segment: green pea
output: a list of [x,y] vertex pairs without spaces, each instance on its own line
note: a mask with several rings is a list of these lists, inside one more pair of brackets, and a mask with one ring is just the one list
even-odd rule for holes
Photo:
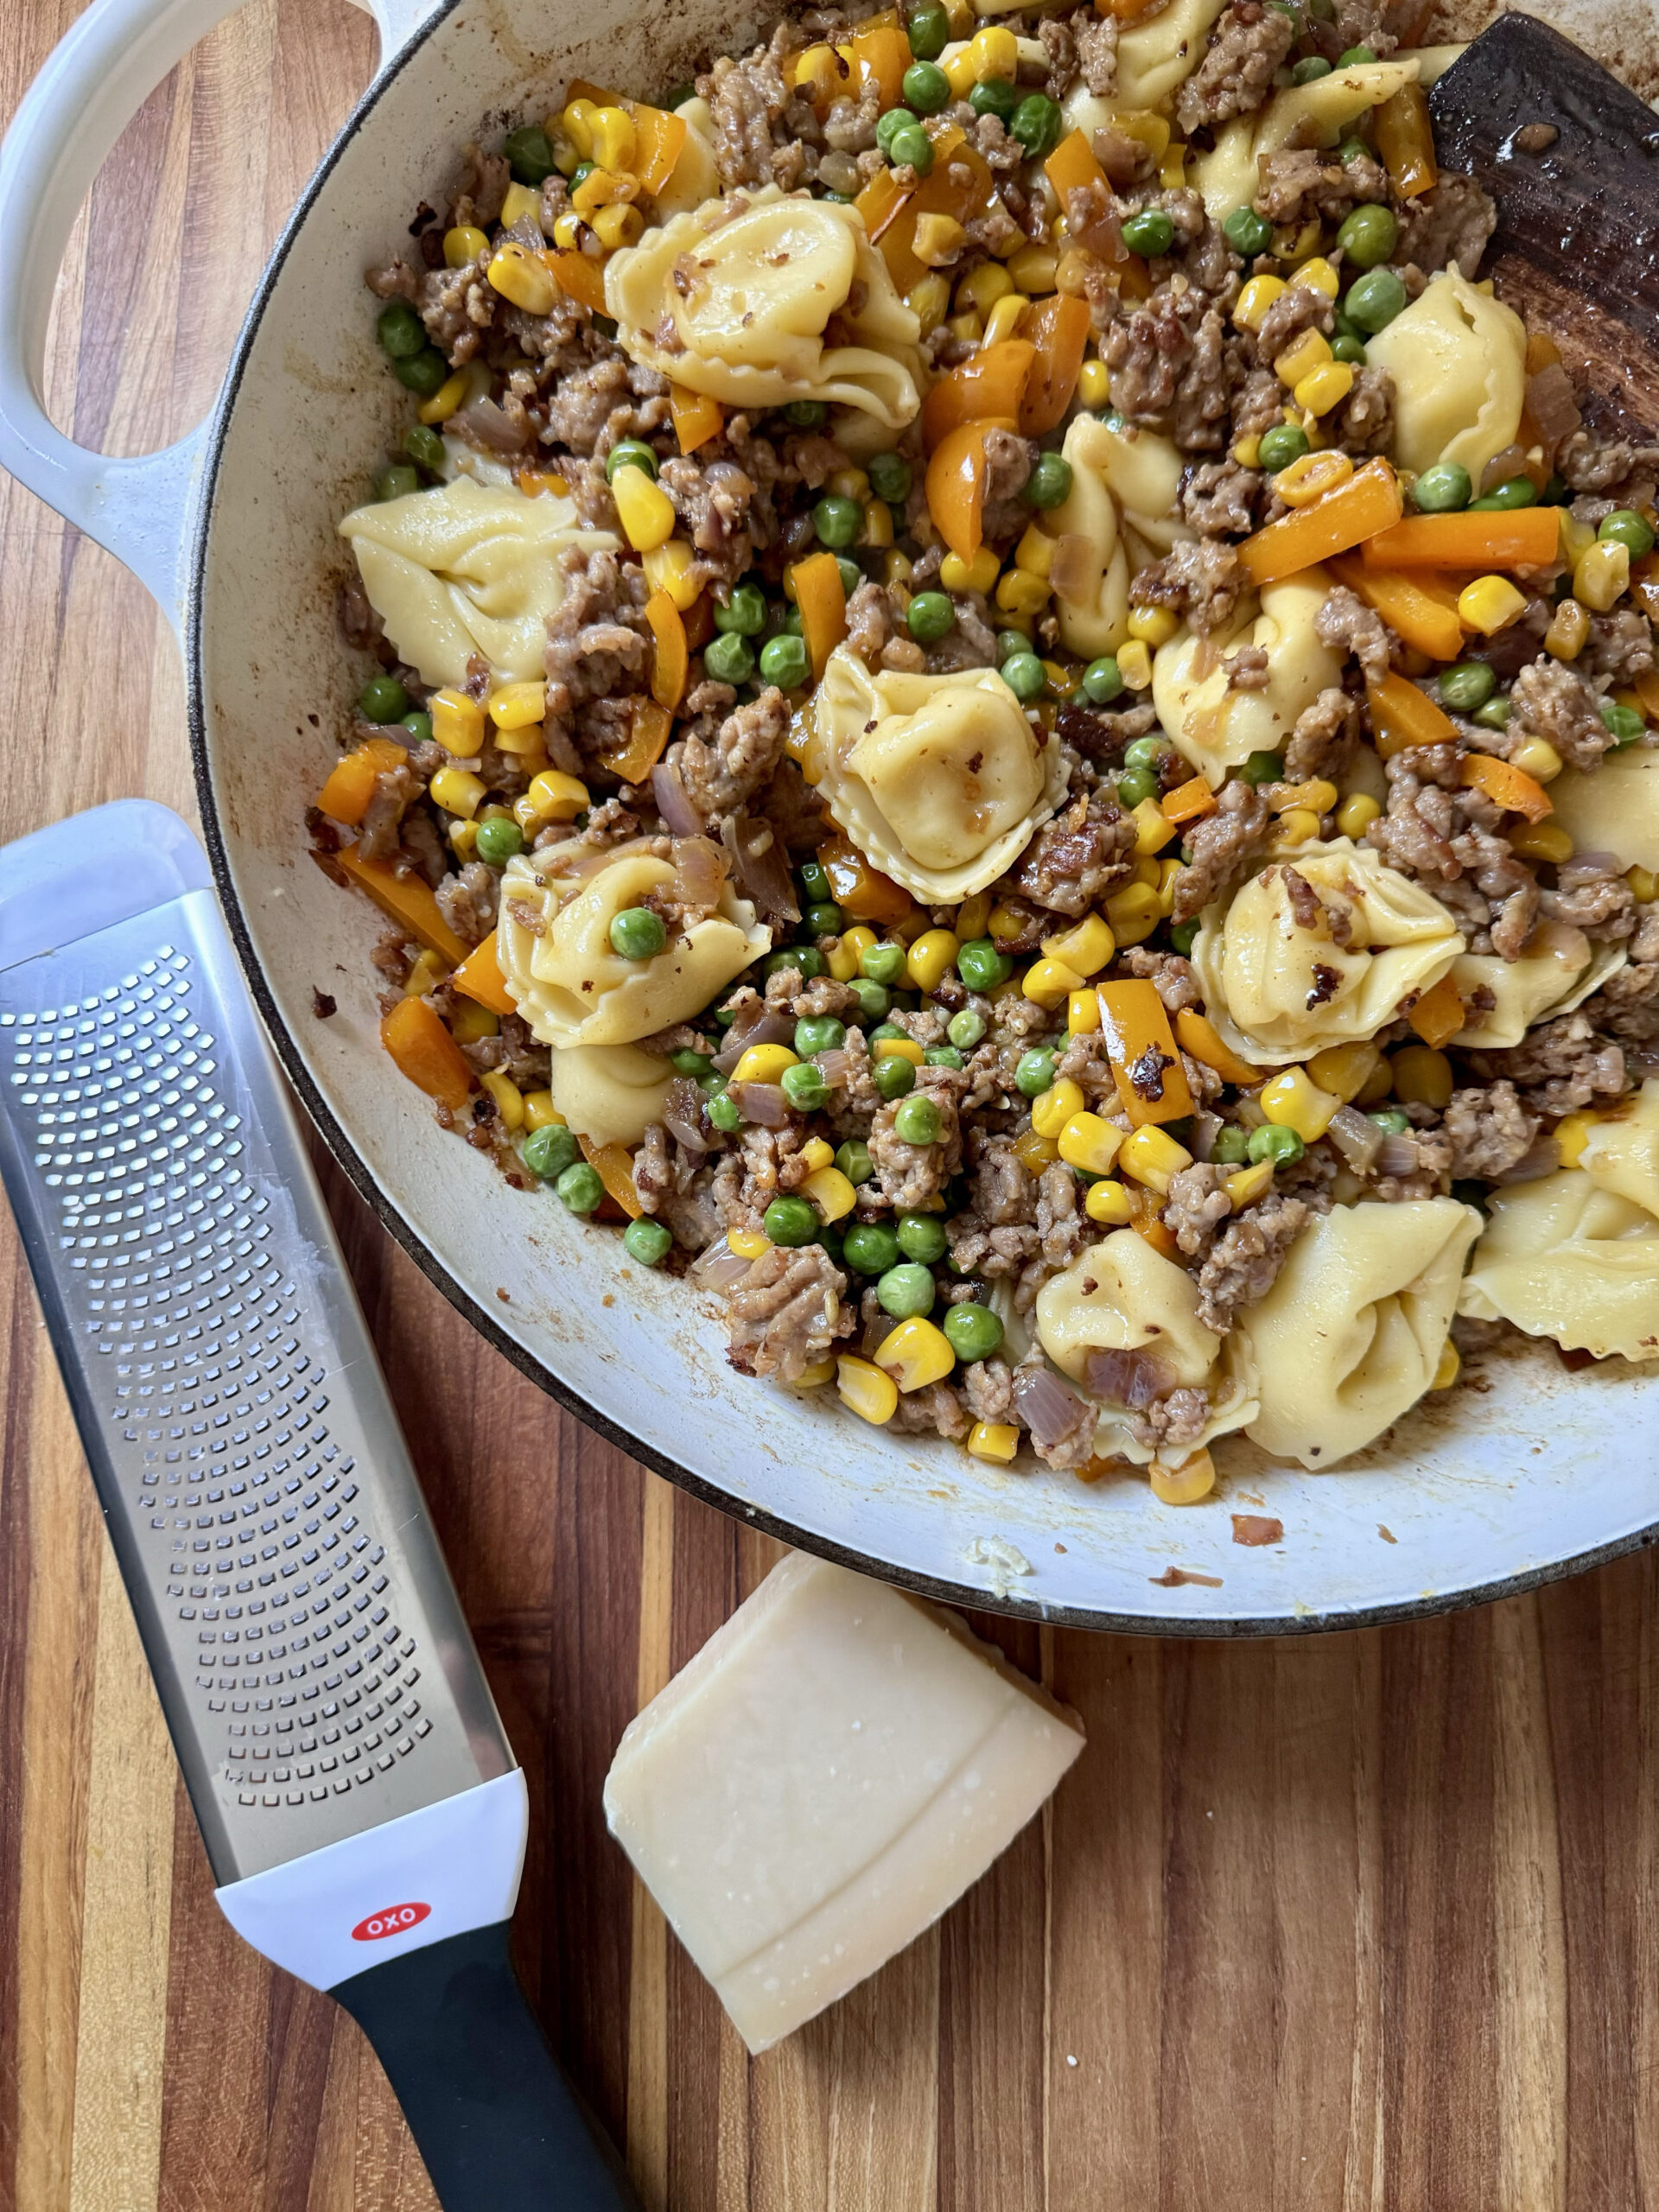
[[1148,259],[1166,254],[1174,242],[1174,226],[1169,215],[1160,209],[1145,209],[1126,219],[1120,226],[1122,242],[1132,252]]
[[789,969],[795,970],[805,980],[810,980],[823,973],[823,958],[815,945],[794,944],[770,954],[762,963],[762,973],[766,977]]
[[620,957],[632,960],[652,959],[663,950],[668,935],[662,918],[647,907],[635,907],[620,911],[609,924],[608,937],[613,949]]
[[1058,453],[1040,453],[1020,495],[1026,503],[1041,511],[1049,511],[1063,504],[1071,495],[1074,477],[1071,465]]
[[824,1106],[830,1097],[830,1087],[820,1070],[809,1062],[800,1062],[785,1070],[780,1079],[781,1086],[792,1107],[802,1113],[814,1113]]
[[509,816],[493,816],[479,823],[474,849],[479,858],[492,867],[503,868],[524,849],[524,833],[518,823]]
[[440,474],[447,465],[447,452],[442,437],[435,429],[417,422],[406,430],[404,441],[404,450],[410,459],[429,474]]
[[824,188],[820,194],[821,198],[830,203],[848,205],[855,202],[857,197],[855,194],[839,192]]
[[1161,758],[1171,750],[1169,741],[1160,734],[1150,734],[1133,741],[1126,748],[1123,760],[1128,769],[1155,769]]
[[1000,1348],[1003,1336],[1003,1323],[994,1312],[976,1303],[966,1301],[950,1306],[943,1318],[943,1332],[959,1361],[967,1365],[990,1358]]
[[572,1130],[560,1123],[538,1128],[525,1138],[521,1152],[525,1166],[542,1181],[554,1181],[581,1157],[579,1144]]
[[1359,339],[1339,334],[1331,340],[1332,359],[1354,365],[1363,365],[1368,359],[1364,346]]
[[1572,489],[1558,471],[1551,474],[1540,497],[1540,505],[1556,506],[1571,505],[1573,496]]
[[1014,1078],[1016,1088],[1027,1097],[1036,1097],[1052,1087],[1054,1078],[1055,1052],[1052,1047],[1035,1047],[1028,1050],[1022,1054],[1016,1066]]
[[1331,64],[1320,57],[1310,56],[1299,60],[1294,67],[1292,72],[1292,83],[1297,86],[1306,85],[1331,73]]
[[670,1065],[679,1075],[696,1078],[705,1077],[711,1071],[712,1061],[710,1056],[690,1048],[682,1048],[670,1055]]
[[833,889],[828,872],[818,860],[810,859],[799,865],[798,880],[807,904],[829,902],[834,897]]
[[907,626],[912,638],[921,644],[932,644],[944,638],[956,624],[956,611],[950,595],[941,591],[929,590],[916,594],[911,600],[906,614]]
[[1598,527],[1597,536],[1599,540],[1625,545],[1633,558],[1643,557],[1653,550],[1656,533],[1639,512],[1627,509],[1616,511],[1605,517]]
[[1471,512],[1501,512],[1530,507],[1537,503],[1537,490],[1529,476],[1522,475],[1506,480],[1494,487],[1492,491],[1470,502]]
[[918,178],[926,176],[931,170],[934,157],[931,141],[924,129],[918,123],[906,125],[892,134],[888,147],[889,159],[893,167],[909,166]]
[[942,1118],[938,1107],[931,1098],[924,1095],[906,1097],[897,1109],[894,1118],[894,1132],[903,1141],[919,1147],[931,1146],[939,1141],[943,1127]]
[[1200,926],[1199,919],[1193,918],[1185,921],[1171,925],[1169,933],[1172,944],[1175,950],[1184,957],[1189,955]]
[[848,1140],[836,1149],[835,1165],[856,1186],[869,1180],[874,1171],[868,1145],[861,1140]]
[[1261,467],[1269,474],[1276,474],[1306,454],[1309,448],[1309,440],[1304,429],[1298,424],[1281,423],[1274,426],[1262,435],[1259,442],[1258,456]]
[[910,16],[907,26],[908,41],[912,54],[921,60],[934,60],[942,54],[950,37],[950,18],[946,9],[936,0],[925,0],[925,3],[917,8]]
[[1456,512],[1467,507],[1473,491],[1470,473],[1462,464],[1441,461],[1418,475],[1412,490],[1413,503],[1421,512],[1432,513]]
[[909,1033],[895,1022],[888,1020],[883,1022],[868,1031],[867,1040],[871,1045],[887,1041],[909,1041]]
[[1217,1133],[1211,1147],[1211,1160],[1212,1164],[1228,1166],[1243,1166],[1248,1161],[1249,1132],[1240,1124],[1225,1122]]
[[568,180],[569,187],[573,190],[594,173],[597,164],[591,160],[584,158],[579,162]]
[[1248,207],[1234,210],[1223,225],[1224,235],[1235,251],[1248,259],[1268,251],[1272,239],[1272,224]]
[[365,721],[380,725],[398,722],[410,709],[411,702],[402,683],[395,677],[381,675],[371,678],[359,692],[357,703],[359,715]]
[[590,1214],[596,1210],[605,1196],[604,1185],[598,1170],[585,1160],[578,1160],[563,1169],[553,1184],[556,1194],[569,1211],[580,1216]]
[[1342,250],[1348,265],[1361,270],[1370,270],[1389,261],[1395,250],[1399,235],[1399,222],[1393,211],[1384,205],[1366,205],[1355,207],[1339,226],[1336,243]]
[[1471,661],[1444,669],[1440,673],[1436,688],[1440,703],[1456,712],[1470,714],[1488,702],[1496,688],[1497,677],[1490,665],[1478,661]]
[[918,60],[912,63],[904,74],[901,87],[905,100],[918,114],[925,116],[937,113],[950,103],[952,96],[949,81],[942,69],[931,60]]
[[849,986],[858,1000],[861,1019],[866,1021],[878,1021],[887,1013],[891,1001],[889,990],[878,982],[861,976],[852,980]]
[[726,1135],[734,1134],[742,1127],[742,1116],[734,1101],[724,1091],[706,1100],[704,1110],[712,1125]]
[[1341,308],[1337,308],[1333,315],[1333,327],[1337,334],[1358,339],[1362,334],[1357,327]]
[[444,355],[435,348],[429,346],[410,358],[397,359],[392,363],[394,374],[404,387],[421,397],[429,397],[438,391],[448,377],[449,372]]
[[1010,123],[1020,103],[1020,96],[1014,85],[1003,79],[996,78],[976,84],[969,92],[969,104],[976,115],[993,114],[1007,126]]
[[1008,123],[1009,132],[1023,147],[1033,160],[1045,159],[1058,141],[1062,118],[1059,107],[1042,93],[1033,93],[1020,100]]
[[1270,1161],[1276,1166],[1292,1164],[1302,1157],[1306,1149],[1304,1141],[1294,1129],[1276,1124],[1268,1123],[1253,1130],[1249,1137],[1248,1148],[1249,1160],[1254,1163]]
[[665,1259],[673,1244],[672,1233],[664,1224],[644,1216],[630,1222],[623,1235],[623,1245],[631,1257],[646,1268],[656,1268]]
[[1116,657],[1105,654],[1090,662],[1084,670],[1080,680],[1080,687],[1086,699],[1093,705],[1106,706],[1121,695],[1124,686]]
[[873,1079],[876,1090],[884,1101],[891,1102],[905,1098],[914,1088],[915,1070],[909,1059],[897,1054],[876,1061],[873,1070]]
[[[862,572],[856,560],[842,552],[836,554],[836,563],[845,597],[850,599],[864,580]],[[848,502],[855,506],[857,502]]]
[[764,1231],[772,1244],[792,1248],[804,1246],[817,1241],[820,1224],[816,1212],[809,1201],[793,1196],[774,1198],[766,1208],[762,1217]]
[[1243,764],[1234,772],[1239,779],[1255,786],[1281,780],[1282,771],[1281,757],[1275,752],[1259,751],[1250,754]]
[[804,1061],[817,1052],[836,1049],[845,1043],[846,1026],[834,1016],[804,1017],[798,1021],[793,1038],[793,1050]]
[[1338,149],[1336,157],[1339,165],[1345,168],[1354,162],[1370,158],[1370,151],[1362,137],[1351,136],[1342,141]]
[[995,639],[996,664],[1000,669],[1015,654],[1029,652],[1031,649],[1031,639],[1023,632],[1011,628],[997,632]]
[[372,480],[372,490],[375,499],[383,502],[405,496],[420,490],[420,480],[415,467],[405,462],[388,464],[377,472]]
[[1157,774],[1143,767],[1130,770],[1118,779],[1116,791],[1119,805],[1125,811],[1130,811],[1147,799],[1156,796],[1159,786]]
[[951,1017],[946,1033],[952,1045],[964,1051],[970,1050],[982,1041],[988,1027],[982,1016],[971,1008],[964,1008]]
[[807,399],[786,403],[782,410],[785,419],[791,427],[805,429],[820,429],[827,419],[828,410],[827,404],[822,401]]
[[839,906],[832,903],[822,903],[808,907],[803,917],[803,929],[811,938],[839,935],[843,925],[842,912]]
[[820,541],[826,546],[834,549],[844,548],[855,543],[862,524],[862,511],[856,500],[837,495],[830,495],[819,499],[812,510],[814,525]]
[[876,124],[875,135],[878,147],[883,154],[890,155],[892,139],[899,130],[916,126],[919,121],[913,111],[903,106],[895,106],[880,114]]
[[896,1232],[899,1248],[908,1260],[930,1266],[943,1258],[948,1245],[943,1217],[934,1212],[900,1211],[896,1217]]
[[1408,1135],[1412,1127],[1408,1115],[1397,1109],[1383,1109],[1370,1112],[1368,1116],[1384,1134],[1399,1135]]
[[429,341],[424,324],[410,302],[401,299],[393,299],[381,311],[376,321],[377,336],[383,349],[394,360],[411,359],[427,347]]
[[543,127],[533,124],[518,128],[507,135],[503,149],[515,181],[524,186],[534,187],[541,185],[556,168],[552,147]]
[[1041,660],[1028,649],[1010,657],[1002,665],[1001,673],[1005,683],[1021,703],[1029,703],[1040,698],[1046,686],[1047,679]]
[[909,463],[895,452],[885,452],[870,458],[867,469],[873,493],[890,505],[901,507],[908,497],[912,483],[912,471]]
[[1600,717],[1613,740],[1614,749],[1620,749],[1636,741],[1644,734],[1645,725],[1643,716],[1637,710],[1609,700],[1599,702]]
[[865,948],[860,954],[859,965],[861,975],[880,984],[892,985],[900,982],[906,970],[906,953],[904,945],[883,942]]
[[1408,302],[1405,284],[1392,269],[1378,268],[1360,277],[1349,289],[1344,302],[1347,315],[1363,333],[1372,336],[1388,326],[1404,308]]
[[1496,696],[1490,699],[1474,711],[1471,718],[1480,728],[1498,731],[1507,728],[1511,711],[1510,701],[1506,697]]
[[791,604],[786,606],[781,614],[781,633],[800,637],[804,635],[803,622],[801,613],[798,606]]
[[1013,960],[997,948],[990,938],[966,941],[959,946],[956,963],[960,978],[969,989],[987,994],[1008,980],[1013,971]]
[[876,1282],[876,1299],[884,1310],[899,1320],[927,1314],[931,1309],[937,1295],[933,1276],[927,1268],[913,1262],[901,1262],[887,1270]]
[[684,105],[697,96],[695,80],[683,80],[671,88],[665,97],[663,105],[668,111],[674,111]]
[[755,655],[747,638],[737,632],[717,632],[703,648],[704,668],[710,678],[735,686],[745,683],[755,671]]
[[654,481],[659,474],[657,454],[649,445],[638,439],[624,439],[613,446],[605,460],[605,473],[607,483],[613,483],[617,474],[622,467],[636,467]]
[[[880,1277],[898,1263],[899,1254],[896,1232],[885,1223],[859,1223],[845,1231],[842,1254],[847,1265],[860,1274]],[[861,1147],[868,1161],[868,1149]]]
[[925,1065],[950,1067],[959,1071],[964,1065],[962,1053],[954,1046],[947,1045],[927,1047],[924,1052]]
[[749,637],[759,634],[766,626],[768,610],[763,592],[753,583],[740,583],[732,588],[725,603],[715,601],[713,610],[714,626],[718,632]]
[[786,632],[768,639],[761,649],[759,659],[760,672],[766,682],[787,691],[798,689],[806,683],[810,671],[810,659],[803,639]]
[[1342,68],[1374,64],[1379,60],[1376,53],[1370,46],[1362,43],[1344,51],[1339,56],[1338,66]]
[[416,709],[399,718],[401,725],[409,734],[412,747],[432,741],[432,727],[430,715],[423,710]]

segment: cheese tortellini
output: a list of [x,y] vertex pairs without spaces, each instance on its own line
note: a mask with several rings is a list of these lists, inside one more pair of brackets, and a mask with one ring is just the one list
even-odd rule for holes
[[[1547,921],[1536,925],[1517,960],[1506,961],[1497,955],[1460,954],[1452,965],[1452,979],[1465,1004],[1473,1009],[1469,1020],[1451,1041],[1460,1050],[1497,1050],[1516,1046],[1531,1026],[1573,1010],[1627,963],[1624,947],[1593,946],[1584,932],[1568,925]],[[1491,994],[1490,1008],[1478,1003],[1481,993]]]
[[1070,651],[1089,659],[1116,650],[1126,636],[1130,572],[1192,534],[1179,519],[1179,492],[1184,461],[1173,442],[1151,433],[1113,430],[1094,416],[1082,412],[1068,426],[1061,451],[1072,470],[1072,487],[1066,499],[1047,519],[1053,539],[1081,539],[1088,550],[1088,559],[1065,563],[1055,586],[1055,605],[1061,639]]
[[1588,773],[1567,767],[1548,786],[1556,824],[1567,831],[1579,852],[1611,852],[1620,870],[1637,866],[1659,872],[1659,748],[1639,743],[1607,753],[1598,768]]
[[[1135,1351],[1153,1356],[1163,1364],[1175,1388],[1205,1388],[1211,1400],[1211,1416],[1201,1436],[1186,1444],[1186,1451],[1243,1426],[1259,1412],[1251,1370],[1239,1338],[1218,1337],[1198,1319],[1198,1289],[1192,1274],[1157,1251],[1132,1228],[1115,1231],[1045,1284],[1036,1298],[1037,1333],[1046,1355],[1069,1376],[1090,1390],[1090,1353],[1096,1351]],[[1105,1401],[1102,1408],[1096,1451],[1144,1463],[1154,1455],[1135,1437],[1130,1409]]]
[[1156,108],[1173,93],[1203,60],[1209,33],[1222,13],[1226,0],[1168,0],[1168,5],[1124,29],[1118,41],[1116,100],[1119,108],[1137,111]]
[[1259,157],[1286,147],[1334,147],[1351,124],[1419,77],[1420,58],[1414,54],[1335,70],[1306,85],[1281,89],[1262,108],[1227,123],[1217,133],[1213,150],[1198,156],[1194,180],[1211,219],[1218,225],[1253,200],[1260,184]]
[[1403,467],[1419,473],[1441,461],[1460,463],[1478,484],[1486,463],[1516,440],[1525,394],[1525,329],[1515,310],[1476,288],[1453,266],[1432,279],[1420,296],[1367,343],[1368,362],[1392,377],[1395,392],[1393,457]]
[[572,1046],[608,1046],[628,1043],[699,1013],[738,973],[770,949],[770,932],[726,880],[716,912],[669,937],[663,950],[649,959],[627,959],[613,950],[608,931],[614,917],[676,883],[674,864],[652,854],[645,840],[614,847],[596,868],[583,873],[593,855],[576,845],[519,855],[509,862],[502,880],[497,936],[498,956],[507,989],[535,1035],[559,1052]]
[[[1390,868],[1370,849],[1342,839],[1300,847],[1287,861],[1265,867],[1230,899],[1205,908],[1191,957],[1210,1018],[1230,1046],[1253,1064],[1276,1065],[1298,1060],[1332,1045],[1368,1040],[1392,1018],[1404,998],[1432,988],[1448,970],[1465,944],[1453,916],[1422,887]],[[1292,868],[1323,910],[1310,924],[1298,918],[1299,887],[1286,880]]]
[[672,1071],[667,1060],[628,1045],[571,1046],[551,1053],[550,1086],[555,1108],[575,1134],[597,1144],[638,1145],[650,1123],[660,1120]]
[[[604,270],[607,306],[626,352],[683,386],[752,410],[807,399],[844,404],[875,416],[891,430],[901,429],[919,410],[920,321],[898,296],[883,257],[871,245],[855,207],[772,187],[714,200],[646,232],[636,246],[613,253]],[[845,340],[825,343],[832,317]]]
[[1237,1323],[1255,1366],[1261,1408],[1245,1433],[1268,1452],[1315,1470],[1327,1468],[1374,1440],[1430,1388],[1447,1339],[1465,1256],[1482,1227],[1480,1212],[1449,1198],[1336,1206],[1303,1232],[1267,1296],[1241,1314]]
[[346,516],[338,527],[353,545],[365,590],[397,653],[431,686],[464,683],[470,658],[480,654],[500,680],[531,680],[543,674],[547,620],[563,597],[558,556],[568,548],[617,550],[620,543],[611,533],[580,527],[574,501],[565,497],[525,495],[512,486],[489,486],[460,474],[444,486],[362,506]]
[[708,102],[699,95],[680,103],[675,112],[688,124],[686,137],[668,181],[653,197],[657,219],[663,222],[682,213],[690,213],[720,194],[721,184],[715,146],[715,126]]
[[[1194,767],[1217,786],[1253,753],[1281,751],[1300,715],[1323,690],[1339,685],[1343,666],[1340,652],[1319,641],[1314,621],[1332,586],[1325,571],[1316,565],[1262,591],[1260,613],[1252,620],[1248,612],[1230,636],[1217,642],[1222,659],[1201,677],[1198,670],[1215,657],[1216,647],[1192,633],[1179,633],[1158,650],[1154,661],[1153,699],[1164,730]],[[1230,690],[1225,658],[1247,645],[1260,647],[1268,655],[1268,682],[1263,689]]]
[[1066,787],[1066,769],[1058,744],[1040,747],[1026,712],[1000,674],[988,668],[930,676],[884,671],[874,676],[850,646],[834,650],[810,708],[819,794],[836,823],[872,863],[927,904],[953,904],[984,887],[1011,866],[1035,830],[1053,813]]
[[1600,1119],[1591,1126],[1578,1165],[1598,1185],[1637,1204],[1659,1218],[1659,1079],[1649,1078],[1625,1111]]

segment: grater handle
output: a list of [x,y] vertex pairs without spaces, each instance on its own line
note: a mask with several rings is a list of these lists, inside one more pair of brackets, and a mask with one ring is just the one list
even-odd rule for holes
[[597,2123],[557,2066],[508,1958],[508,1923],[502,1921],[403,1955],[335,1986],[330,1993],[365,2031],[394,2089],[445,2212],[639,2212],[638,2198]]

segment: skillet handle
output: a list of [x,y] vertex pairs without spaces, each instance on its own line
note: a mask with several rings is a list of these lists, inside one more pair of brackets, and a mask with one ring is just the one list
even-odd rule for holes
[[[241,0],[93,0],[58,45],[26,93],[0,147],[0,465],[78,529],[116,555],[146,585],[181,639],[191,542],[207,434],[205,423],[156,454],[115,460],[78,445],[52,425],[41,403],[47,334],[54,288],[75,216],[105,157],[143,100],[199,40],[241,4]],[[381,33],[380,73],[445,0],[366,0]]]

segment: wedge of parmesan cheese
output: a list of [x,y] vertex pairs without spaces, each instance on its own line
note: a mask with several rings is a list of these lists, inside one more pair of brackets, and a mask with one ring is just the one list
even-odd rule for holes
[[856,1986],[937,1919],[983,1872],[1041,1806],[1084,1746],[1082,1723],[948,1613],[831,1564],[796,1554],[780,1566],[626,1731],[607,1781],[604,1802],[610,1827],[753,2052],[764,2050]]

